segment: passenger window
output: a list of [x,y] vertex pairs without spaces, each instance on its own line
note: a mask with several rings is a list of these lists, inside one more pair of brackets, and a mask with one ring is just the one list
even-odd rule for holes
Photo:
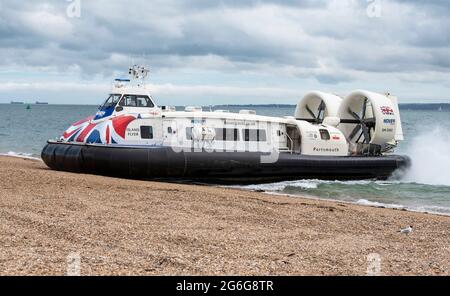
[[140,127],[141,137],[143,139],[153,139],[153,133],[152,126],[142,126]]
[[330,140],[330,135],[328,131],[329,130],[324,129],[320,129],[319,131],[321,136],[321,139],[324,140]]
[[237,141],[239,140],[239,136],[238,129],[234,128],[216,128],[215,131],[216,134],[215,139],[219,141]]
[[249,141],[255,141],[262,142],[266,141],[266,130],[260,129],[244,129],[244,140],[248,142]]

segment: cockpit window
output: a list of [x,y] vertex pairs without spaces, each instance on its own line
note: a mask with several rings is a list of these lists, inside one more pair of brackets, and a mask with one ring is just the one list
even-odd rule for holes
[[132,95],[124,95],[122,99],[119,104],[121,106],[136,107],[136,96]]
[[150,98],[146,96],[137,96],[137,103],[138,107],[154,107],[154,105]]
[[105,108],[109,108],[115,106],[119,100],[121,96],[120,94],[111,94],[105,102],[102,107],[102,109]]
[[119,104],[120,106],[133,107],[154,107],[154,105],[150,98],[148,96],[134,95],[124,95],[122,99]]

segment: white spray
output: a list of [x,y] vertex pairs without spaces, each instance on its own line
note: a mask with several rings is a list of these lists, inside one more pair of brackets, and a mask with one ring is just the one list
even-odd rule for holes
[[436,185],[445,185],[450,186],[450,133],[447,129],[439,128],[435,128],[425,133],[422,133],[413,139],[409,146],[407,153],[410,157],[412,162],[412,166],[406,173],[402,179],[402,181]]

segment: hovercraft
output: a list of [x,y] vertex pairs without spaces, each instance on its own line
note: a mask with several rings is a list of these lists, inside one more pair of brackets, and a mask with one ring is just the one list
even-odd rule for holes
[[394,171],[408,167],[410,163],[409,157],[392,154],[403,135],[397,98],[389,94],[382,94],[361,90],[354,91],[344,98],[333,94],[316,91],[309,92],[297,104],[295,116],[275,117],[257,115],[254,110],[240,110],[237,114],[224,110],[204,111],[201,107],[189,106],[178,112],[174,107],[158,106],[145,85],[148,69],[134,65],[129,71],[132,79],[116,79],[111,93],[95,115],[79,121],[70,126],[58,140],[49,140],[42,152],[42,158],[48,167],[57,170],[141,179],[192,180],[202,182],[250,183],[311,178],[339,180],[372,179],[388,179]]

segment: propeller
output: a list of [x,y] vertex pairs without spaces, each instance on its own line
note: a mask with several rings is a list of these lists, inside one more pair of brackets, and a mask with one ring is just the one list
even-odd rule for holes
[[368,100],[369,99],[365,98],[363,103],[361,116],[356,113],[357,112],[352,111],[350,107],[348,109],[349,114],[358,122],[355,127],[352,131],[349,136],[350,140],[356,139],[355,143],[358,143],[363,136],[364,138],[362,143],[366,143],[366,144],[370,143],[371,139],[371,131],[375,126],[375,118],[366,118]]
[[305,107],[305,108],[310,115],[314,120],[316,123],[320,123],[323,122],[324,118],[326,105],[325,104],[323,100],[321,100],[321,102],[319,105],[317,115],[316,115],[307,104]]

